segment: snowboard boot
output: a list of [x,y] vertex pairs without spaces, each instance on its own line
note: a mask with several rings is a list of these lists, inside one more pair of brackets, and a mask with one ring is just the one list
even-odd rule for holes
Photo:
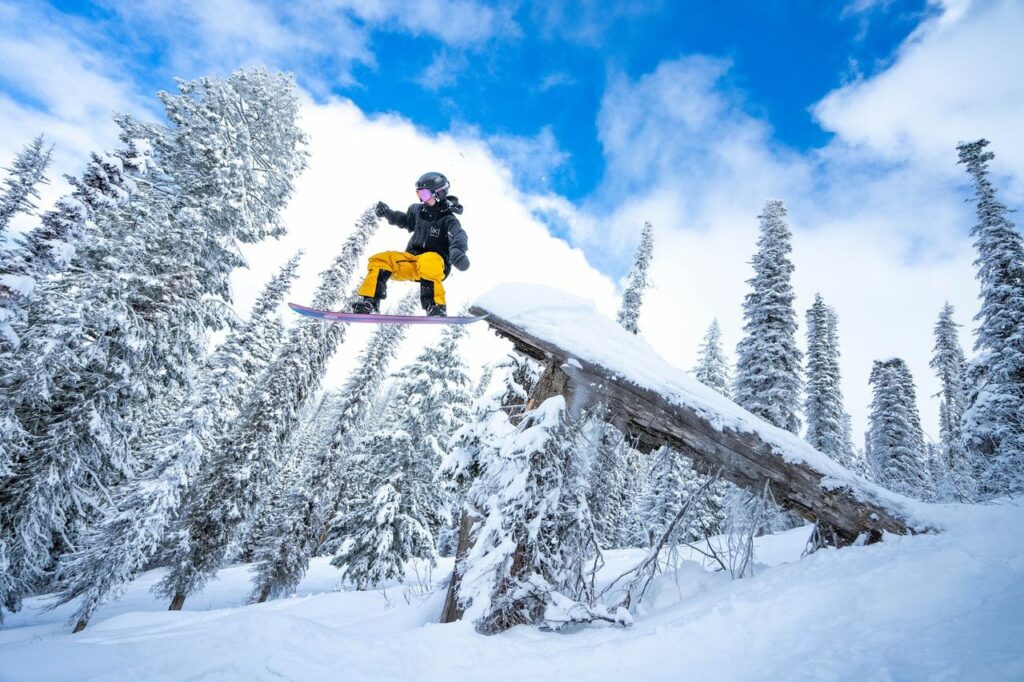
[[426,308],[426,316],[431,317],[446,317],[446,306],[434,303]]
[[361,296],[360,298],[351,304],[351,313],[362,314],[373,314],[378,312],[379,308],[379,302],[377,298]]

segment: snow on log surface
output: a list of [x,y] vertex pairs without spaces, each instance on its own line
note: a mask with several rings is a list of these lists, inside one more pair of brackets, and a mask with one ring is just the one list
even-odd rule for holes
[[483,316],[494,331],[513,342],[517,351],[541,361],[558,363],[570,378],[574,402],[600,400],[609,405],[615,422],[638,440],[637,447],[646,452],[668,444],[692,459],[697,470],[707,473],[721,472],[723,478],[749,490],[760,491],[767,480],[778,504],[835,533],[838,544],[851,544],[863,533],[872,542],[884,531],[903,534],[937,529],[930,506],[890,492],[851,472],[791,433],[768,424],[661,358],[645,340],[628,332],[596,310],[591,302],[560,291],[531,284],[504,284],[477,298],[469,312]]

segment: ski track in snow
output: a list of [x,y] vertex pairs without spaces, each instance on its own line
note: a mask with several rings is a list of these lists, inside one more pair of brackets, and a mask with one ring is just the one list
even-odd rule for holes
[[[630,630],[601,625],[562,635],[522,626],[492,638],[475,634],[469,624],[437,625],[450,559],[433,570],[434,592],[421,597],[414,575],[384,591],[336,591],[338,574],[325,557],[315,559],[295,598],[244,606],[250,588],[247,565],[228,566],[203,592],[189,599],[182,612],[171,612],[148,592],[163,570],[150,571],[131,584],[123,600],[103,607],[85,632],[72,636],[66,624],[71,606],[43,613],[44,598],[33,598],[0,629],[0,680],[561,680],[1022,680],[1024,671],[1024,508],[1015,504],[979,507],[949,505],[938,508],[946,533],[890,537],[878,545],[822,551],[799,560],[809,526],[759,539],[756,576],[735,582],[690,560],[658,578]],[[609,581],[642,557],[639,550],[610,551],[601,578]]]

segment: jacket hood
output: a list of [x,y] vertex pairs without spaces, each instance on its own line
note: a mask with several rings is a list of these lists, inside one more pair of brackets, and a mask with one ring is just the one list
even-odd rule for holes
[[425,211],[434,216],[439,216],[448,213],[459,215],[463,212],[463,207],[459,202],[458,198],[454,196],[447,196],[440,202],[431,207],[426,204],[420,204]]
[[459,202],[458,197],[450,195],[445,198],[444,205],[452,213],[457,215],[463,213],[464,208]]

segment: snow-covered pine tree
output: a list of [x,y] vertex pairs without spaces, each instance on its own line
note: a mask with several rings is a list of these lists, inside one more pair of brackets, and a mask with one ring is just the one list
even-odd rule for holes
[[[412,460],[408,454],[413,444],[406,431],[377,432],[372,441],[366,441],[368,463],[374,464],[385,462],[397,452],[402,461],[387,469],[385,477],[370,476],[369,496],[354,500],[352,508],[341,523],[346,538],[331,563],[342,570],[344,578],[361,590],[392,580],[401,581],[405,574],[405,562],[416,559],[434,563],[436,559],[435,538],[429,527],[443,523],[443,508],[432,494],[422,498],[426,492],[422,477],[430,475],[421,464]],[[371,468],[363,468],[364,475],[372,472]]]
[[333,389],[324,392],[314,406],[310,405],[299,419],[301,426],[293,435],[285,450],[281,464],[267,490],[259,499],[249,521],[239,526],[234,539],[232,548],[226,553],[226,560],[233,563],[250,563],[254,561],[258,549],[270,541],[276,510],[281,508],[283,498],[298,486],[306,457],[309,453],[325,451],[329,448],[333,425],[334,407],[341,398],[339,389]]
[[897,357],[885,360],[875,361],[870,377],[873,393],[866,443],[875,481],[893,491],[920,499],[928,499],[931,485],[928,474],[923,433],[920,423],[913,381],[905,362]]
[[[331,506],[340,495],[342,464],[364,424],[373,400],[407,330],[407,325],[381,325],[371,337],[367,346],[357,359],[356,366],[332,403],[327,417],[331,423],[329,441],[300,454],[301,461],[295,485],[276,500],[275,507],[269,511],[264,540],[255,552],[256,565],[253,574],[253,599],[258,602],[289,594],[297,587],[308,567],[309,561],[321,543],[325,522],[336,512]],[[392,314],[412,315],[418,307],[418,293],[410,293],[402,299]]]
[[139,459],[150,464],[148,471],[118,487],[111,502],[102,510],[102,517],[84,532],[77,549],[61,558],[54,607],[82,598],[73,618],[76,632],[84,628],[97,608],[108,599],[117,597],[127,583],[143,569],[164,540],[166,530],[200,467],[209,457],[227,420],[237,413],[240,393],[265,364],[260,358],[265,352],[266,336],[275,330],[276,312],[295,277],[301,254],[297,254],[270,280],[255,303],[248,322],[230,334],[205,364],[192,392],[156,433],[141,439]]
[[632,472],[627,467],[628,441],[623,434],[600,418],[592,418],[585,421],[581,430],[579,446],[589,462],[587,499],[598,542],[602,548],[616,547],[621,528],[626,522],[626,516],[631,502],[626,496],[627,478]]
[[203,78],[193,81],[178,81],[178,94],[158,92],[170,127],[156,126],[123,115],[116,118],[129,138],[150,141],[165,171],[172,175],[183,203],[181,208],[193,212],[208,234],[208,266],[221,266],[211,274],[222,298],[230,300],[227,277],[234,268],[245,265],[235,242],[256,243],[268,237],[281,237],[286,231],[280,212],[291,197],[295,177],[307,166],[307,138],[297,125],[298,107],[293,76],[257,67],[235,71],[226,79]]
[[928,501],[942,502],[960,499],[958,491],[954,484],[952,473],[942,456],[942,444],[929,442],[925,444],[925,457],[927,473],[930,484],[931,495]]
[[[240,524],[249,518],[272,473],[281,462],[284,449],[299,425],[299,417],[317,392],[328,362],[344,338],[347,326],[325,324],[317,320],[301,319],[291,330],[279,354],[262,375],[244,402],[238,416],[226,431],[193,491],[179,519],[176,547],[171,548],[170,570],[157,587],[158,593],[172,599],[172,609],[180,609],[187,595],[201,588],[218,570]],[[340,253],[323,274],[311,305],[320,309],[332,309],[343,297],[343,292],[359,264],[367,243],[378,226],[372,209],[364,212],[356,222],[355,231],[344,241]]]
[[628,276],[628,283],[622,301],[617,320],[620,325],[628,331],[634,334],[639,334],[638,320],[640,313],[644,291],[650,286],[647,275],[648,268],[653,255],[653,230],[650,222],[645,222],[641,231],[641,238],[634,257],[634,264]]
[[622,496],[625,501],[623,521],[617,531],[617,535],[614,547],[644,547],[647,543],[646,531],[642,511],[642,502],[647,483],[651,459],[650,455],[644,455],[635,449],[629,448],[624,455],[625,472]]
[[127,198],[136,189],[131,175],[147,170],[139,166],[147,158],[130,143],[124,150],[101,156],[94,153],[81,179],[66,177],[73,188],[72,192],[58,200],[54,208],[43,215],[40,225],[6,246],[0,243],[0,352],[18,347],[20,342],[15,326],[25,323],[27,309],[34,296],[36,286],[42,278],[66,268],[75,256],[77,248],[97,214],[110,209]]
[[46,147],[43,136],[39,135],[22,149],[10,167],[5,169],[9,173],[0,192],[0,254],[4,244],[4,233],[8,228],[13,217],[19,213],[28,213],[34,211],[37,207],[33,200],[39,200],[38,185],[47,184],[46,171],[49,165],[53,146]]
[[[567,599],[587,609],[592,603],[588,578],[598,551],[586,499],[585,462],[581,461],[567,417],[564,398],[556,395],[525,415],[518,427],[502,442],[481,451],[480,474],[471,486],[468,502],[482,518],[476,529],[476,540],[464,562],[460,595],[468,616],[482,633],[496,633],[518,624],[540,623],[550,616],[553,609],[561,609]],[[507,417],[496,412],[497,419],[507,421]]]
[[961,423],[966,404],[967,361],[959,342],[958,324],[953,320],[954,308],[947,302],[941,311],[934,329],[935,344],[930,365],[936,372],[941,383],[939,420],[940,432],[940,448],[938,456],[944,463],[948,473],[953,495],[963,500],[975,500],[977,489],[974,467],[970,456],[963,445]]
[[482,397],[488,390],[494,373],[494,366],[491,364],[486,364],[482,369],[481,374],[473,391],[473,399],[475,401]]
[[[6,300],[0,291],[0,304],[12,305],[0,311],[0,325],[5,310],[21,315],[20,306],[30,300],[37,276],[49,271],[34,268],[52,245],[37,239],[50,225],[60,223],[55,215],[71,209],[79,222],[75,229],[91,234],[80,255],[84,267],[81,274],[39,285],[44,294],[33,309],[32,324],[21,330],[23,337],[12,336],[17,348],[0,355],[0,467],[9,473],[0,490],[0,544],[8,565],[6,580],[0,580],[0,604],[13,611],[20,607],[21,594],[39,581],[51,565],[53,542],[75,536],[83,513],[93,507],[98,487],[110,482],[112,476],[130,464],[120,435],[131,430],[120,405],[134,396],[130,386],[123,393],[107,390],[114,379],[129,381],[131,366],[124,363],[135,351],[124,336],[110,337],[110,328],[140,331],[125,314],[123,284],[105,285],[109,271],[102,258],[131,260],[136,253],[131,242],[119,238],[125,216],[146,221],[144,201],[131,207],[118,203],[135,187],[132,178],[114,173],[128,167],[133,173],[139,168],[130,148],[101,160],[97,156],[74,193],[58,202],[58,208],[44,216],[43,226],[29,234],[18,261],[9,261],[31,284]],[[120,355],[121,364],[108,365],[104,359]],[[58,250],[71,251],[65,243]]]
[[735,402],[767,422],[796,434],[800,430],[799,401],[801,386],[801,353],[796,344],[797,319],[793,303],[794,295],[790,281],[793,269],[789,256],[791,249],[791,233],[785,219],[787,213],[782,200],[768,200],[760,217],[760,235],[757,252],[753,259],[755,276],[747,281],[753,288],[744,301],[745,336],[738,345],[734,397]]
[[984,148],[990,143],[982,139],[958,145],[959,162],[964,164],[974,183],[977,221],[970,234],[975,238],[977,277],[981,284],[981,309],[974,319],[978,320],[974,348],[979,354],[969,367],[969,394],[963,420],[963,442],[968,453],[984,466],[981,483],[983,495],[995,496],[1024,490],[1024,241],[1008,217],[1009,209],[997,199],[995,189],[988,177],[988,162],[995,156]]
[[[624,522],[625,493],[623,489],[626,477],[624,454],[628,449],[625,436],[604,420],[604,406],[598,405],[591,412],[590,418],[584,421],[575,445],[581,449],[580,460],[589,462],[588,477],[591,485],[588,489],[587,498],[599,542],[604,546],[612,546],[619,526]],[[639,334],[638,322],[645,290],[650,287],[647,274],[653,254],[653,229],[648,221],[642,226],[640,242],[635,253],[633,266],[628,276],[628,283],[623,295],[617,321],[625,329],[634,334]]]
[[222,396],[220,416],[215,420],[217,427],[215,438],[219,439],[229,423],[237,416],[245,399],[263,372],[271,363],[278,352],[285,334],[284,326],[277,311],[289,292],[298,274],[298,267],[304,252],[300,250],[280,268],[266,284],[250,312],[248,321],[231,333],[204,364],[201,374],[210,376],[210,381]]
[[540,374],[539,368],[531,361],[516,354],[509,354],[495,365],[493,379],[473,404],[471,419],[454,433],[438,474],[438,479],[452,497],[456,499],[455,514],[458,518],[458,529],[456,564],[452,579],[452,585],[443,615],[443,623],[461,618],[461,607],[458,603],[458,589],[465,566],[465,553],[473,543],[482,513],[473,506],[473,490],[482,483],[478,480],[483,464],[513,430],[512,421],[518,421],[523,413]]
[[720,326],[716,317],[712,322],[699,349],[699,353],[697,363],[692,372],[697,380],[726,397],[731,399],[731,371],[722,347]]
[[[14,545],[14,565],[28,584],[47,570],[55,537],[72,543],[106,488],[131,476],[135,460],[129,447],[164,395],[191,385],[193,372],[205,347],[205,329],[221,324],[230,294],[228,275],[241,263],[237,243],[280,233],[280,214],[294,178],[305,162],[304,137],[295,124],[297,105],[291,80],[261,71],[235,73],[230,79],[179,84],[180,96],[162,95],[169,125],[139,123],[127,115],[116,117],[127,147],[119,156],[97,159],[75,191],[97,200],[95,207],[76,198],[59,204],[40,229],[29,233],[22,265],[38,274],[40,262],[52,270],[74,256],[78,268],[46,283],[32,308],[27,340],[17,358],[17,372],[12,378],[15,413],[30,433],[31,454],[15,473],[12,517],[20,545]],[[88,230],[73,254],[66,241]]]
[[340,525],[346,538],[331,563],[343,570],[345,577],[361,589],[385,580],[401,577],[405,561],[414,558],[435,561],[436,534],[448,519],[448,499],[435,478],[454,433],[468,421],[471,407],[470,382],[458,345],[466,332],[463,326],[450,326],[442,332],[440,341],[420,354],[413,364],[404,369],[384,426],[364,443],[365,461],[363,472],[367,477],[364,497],[356,502]]
[[[672,448],[663,447],[651,455],[647,484],[639,505],[641,517],[648,546],[653,546],[666,531],[668,526],[688,501],[704,487],[707,479],[693,470],[691,461]],[[709,487],[690,508],[686,524],[677,528],[673,542],[703,539],[705,532],[713,534],[718,532],[724,521],[721,496],[723,492],[720,486],[715,486],[714,496],[719,499],[711,499]]]
[[834,310],[825,304],[820,294],[816,294],[814,302],[806,313],[808,347],[806,393],[804,407],[807,424],[805,440],[813,447],[847,468],[855,467],[853,445],[849,439],[848,418],[843,406],[840,378],[837,318]]

